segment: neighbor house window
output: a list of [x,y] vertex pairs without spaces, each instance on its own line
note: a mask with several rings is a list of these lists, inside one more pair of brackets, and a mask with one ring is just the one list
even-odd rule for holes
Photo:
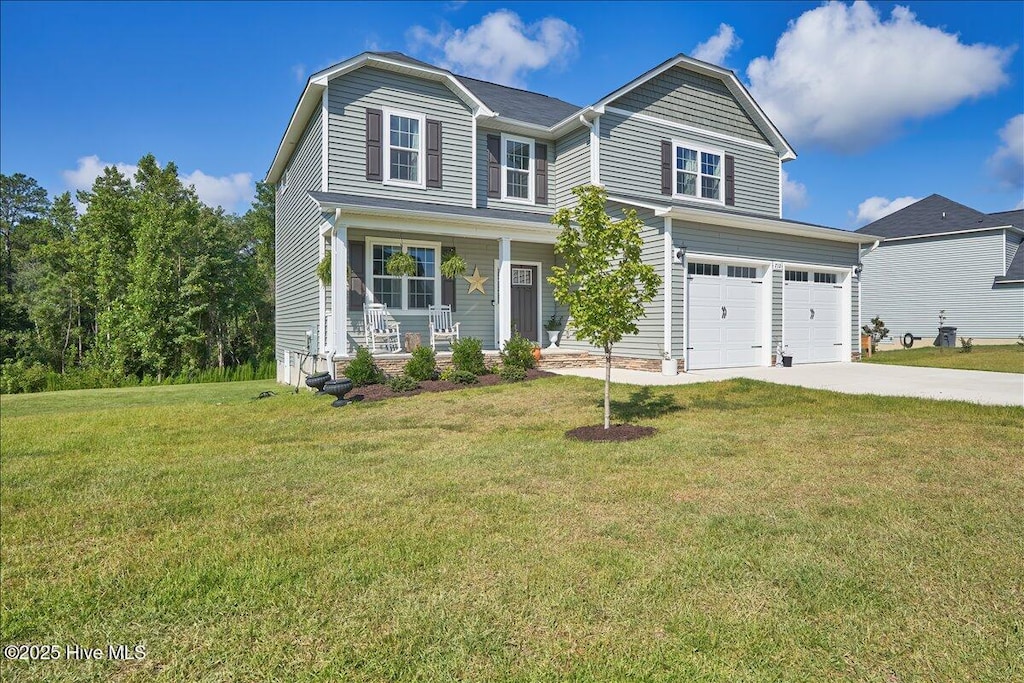
[[[373,302],[386,304],[390,309],[402,311],[425,311],[429,306],[438,304],[439,280],[438,256],[440,251],[440,245],[431,243],[368,241],[369,247],[368,252],[370,280],[369,289],[373,297]],[[400,252],[408,253],[416,261],[416,271],[414,275],[404,276],[393,276],[388,273],[386,267],[387,261],[393,254]]]
[[530,139],[507,136],[502,136],[502,147],[503,151],[502,168],[503,179],[502,188],[503,192],[502,199],[524,202],[533,202],[533,172],[534,141]]
[[423,151],[425,120],[422,115],[396,111],[384,110],[386,130],[385,141],[385,161],[387,169],[387,181],[418,186],[423,186]]
[[724,155],[721,150],[712,150],[688,143],[676,142],[674,146],[675,154],[675,196],[706,200],[723,203],[723,163]]

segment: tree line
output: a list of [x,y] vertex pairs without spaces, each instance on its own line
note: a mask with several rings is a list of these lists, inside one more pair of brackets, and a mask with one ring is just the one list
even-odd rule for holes
[[36,180],[22,174],[0,175],[0,230],[2,234],[2,285],[0,289],[0,358],[4,392],[193,380],[232,374],[232,369],[253,367],[244,376],[272,373],[274,328],[274,188],[258,182],[251,208],[241,217],[202,204],[193,188],[182,185],[174,162],[161,167],[151,154],[141,158],[133,178],[107,166],[88,191],[78,191],[76,198],[85,211],[80,214],[68,191],[51,199]]

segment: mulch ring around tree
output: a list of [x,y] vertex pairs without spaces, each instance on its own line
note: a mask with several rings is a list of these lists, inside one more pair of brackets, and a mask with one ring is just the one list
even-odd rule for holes
[[607,429],[602,425],[590,425],[576,428],[566,432],[566,437],[582,441],[618,442],[635,440],[651,436],[657,432],[656,428],[627,424],[613,424]]
[[[345,398],[355,401],[368,402],[398,397],[414,396],[419,394],[468,389],[485,386],[492,386],[500,384],[508,384],[495,374],[478,376],[478,382],[473,384],[466,384],[437,380],[419,381],[420,388],[411,391],[401,392],[392,391],[384,383],[353,388]],[[525,381],[533,380],[545,377],[555,377],[554,373],[535,369],[527,370]]]

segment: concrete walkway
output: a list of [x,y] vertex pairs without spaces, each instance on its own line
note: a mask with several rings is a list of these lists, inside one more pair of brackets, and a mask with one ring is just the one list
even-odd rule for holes
[[[917,397],[944,400],[957,400],[990,405],[1024,406],[1024,374],[858,363],[800,364],[791,368],[763,367],[702,370],[671,376],[639,371],[612,369],[612,382],[639,385],[673,385],[726,380],[740,377],[764,381],[846,393]],[[554,373],[603,379],[605,370],[596,368],[551,369]]]

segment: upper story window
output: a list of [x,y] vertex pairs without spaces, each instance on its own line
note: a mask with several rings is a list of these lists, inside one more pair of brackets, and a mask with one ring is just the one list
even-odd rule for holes
[[502,140],[503,155],[502,160],[502,199],[506,200],[532,203],[534,199],[533,195],[534,179],[534,140],[503,135]]
[[724,203],[723,163],[725,154],[720,150],[710,149],[690,143],[677,141],[673,143],[674,155],[674,195],[681,197],[699,199],[719,203]]
[[[378,241],[368,240],[369,280],[367,289],[372,292],[373,302],[386,304],[393,311],[426,311],[428,307],[439,303],[440,279],[439,261],[440,245],[426,242]],[[387,260],[395,253],[405,251],[416,261],[416,273],[410,276],[394,276],[389,274],[386,269]]]
[[424,155],[423,150],[425,122],[424,115],[390,110],[384,110],[385,137],[385,155],[386,181],[423,187],[423,167]]

